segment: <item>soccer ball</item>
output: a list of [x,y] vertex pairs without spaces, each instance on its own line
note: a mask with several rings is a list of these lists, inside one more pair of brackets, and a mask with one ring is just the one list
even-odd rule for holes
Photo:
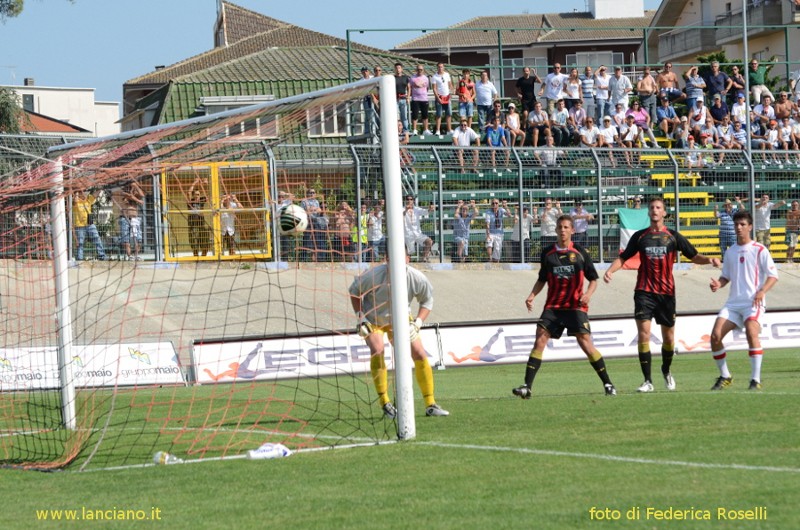
[[280,209],[279,214],[279,230],[282,235],[300,234],[308,228],[308,217],[306,211],[298,205],[290,204]]

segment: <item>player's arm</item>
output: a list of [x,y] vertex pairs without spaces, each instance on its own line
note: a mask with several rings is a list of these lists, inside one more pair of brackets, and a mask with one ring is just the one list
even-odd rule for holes
[[730,282],[727,278],[721,275],[719,279],[711,278],[710,283],[710,288],[713,293],[720,289],[726,286]]
[[778,279],[776,276],[768,276],[760,290],[756,292],[754,299],[754,305],[760,305],[764,303],[764,299],[767,292],[777,283]]
[[691,260],[694,264],[703,265],[710,264],[716,268],[719,268],[721,264],[720,258],[713,258],[706,256],[703,254],[697,253]]
[[596,279],[589,281],[586,291],[582,295],[580,299],[580,303],[584,306],[588,306],[591,299],[597,288],[598,281]]
[[607,284],[611,282],[612,276],[615,272],[621,269],[624,263],[624,261],[620,256],[614,260],[606,271],[604,275],[604,280]]
[[546,284],[547,283],[541,280],[538,280],[534,285],[532,290],[530,294],[527,298],[525,302],[528,312],[531,312],[533,307],[535,297],[540,293]]

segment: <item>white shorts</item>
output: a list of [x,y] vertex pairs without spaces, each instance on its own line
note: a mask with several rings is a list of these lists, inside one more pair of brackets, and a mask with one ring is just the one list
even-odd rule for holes
[[733,306],[725,305],[718,314],[718,318],[723,318],[735,324],[738,329],[743,329],[746,321],[751,320],[758,322],[760,318],[765,313],[765,307],[762,305],[756,307],[751,304],[744,306]]
[[487,253],[491,253],[490,254],[491,259],[495,261],[499,261],[501,257],[502,248],[503,244],[503,234],[492,234],[487,237],[486,243]]
[[406,235],[405,240],[407,251],[409,255],[413,255],[416,249],[415,247],[418,245],[423,245],[430,238],[423,234],[415,235]]

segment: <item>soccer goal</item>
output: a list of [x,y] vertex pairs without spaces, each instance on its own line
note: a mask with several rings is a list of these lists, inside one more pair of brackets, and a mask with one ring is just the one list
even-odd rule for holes
[[[400,415],[396,421],[386,419],[377,401],[369,371],[369,351],[354,331],[356,320],[347,294],[350,282],[386,251],[365,236],[366,214],[380,214],[393,252],[403,255],[401,177],[393,78],[386,77],[136,131],[52,147],[42,154],[0,148],[0,223],[0,318],[3,327],[0,348],[0,465],[38,469],[69,468],[81,470],[150,463],[155,452],[166,451],[185,460],[239,457],[267,442],[283,444],[293,450],[372,444],[415,436],[409,345],[398,340],[396,355],[387,355],[387,364],[397,370],[394,392]],[[279,208],[290,203],[303,206],[310,215],[305,231],[280,230]],[[405,307],[407,298],[405,282],[392,283],[394,307]],[[396,326],[408,326],[406,314],[397,313]],[[377,113],[374,95],[383,103]],[[398,260],[396,278],[404,273]]]

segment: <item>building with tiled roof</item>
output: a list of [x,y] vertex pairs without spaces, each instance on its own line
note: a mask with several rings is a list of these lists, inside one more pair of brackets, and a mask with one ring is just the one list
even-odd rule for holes
[[214,32],[216,46],[210,50],[127,81],[123,86],[124,100],[123,130],[130,130],[186,118],[203,112],[202,97],[235,96],[280,98],[308,91],[337,85],[360,77],[358,70],[362,65],[382,65],[388,72],[393,62],[410,62],[411,57],[351,42],[351,73],[347,71],[347,44],[346,40],[296,26],[255,12],[226,1],[220,1]]
[[23,134],[30,134],[76,138],[90,138],[94,136],[93,132],[76,125],[31,111],[23,110],[23,114],[20,121],[20,132]]
[[521,74],[522,66],[529,66],[542,76],[550,65],[557,62],[567,65],[588,66],[619,64],[630,64],[642,43],[645,28],[649,26],[656,11],[644,11],[642,0],[590,0],[589,5],[590,10],[585,12],[507,15],[476,17],[439,31],[428,31],[419,37],[396,46],[393,51],[405,53],[421,59],[473,66],[490,66],[491,79],[499,79],[502,73],[504,93],[513,95],[515,81]]

